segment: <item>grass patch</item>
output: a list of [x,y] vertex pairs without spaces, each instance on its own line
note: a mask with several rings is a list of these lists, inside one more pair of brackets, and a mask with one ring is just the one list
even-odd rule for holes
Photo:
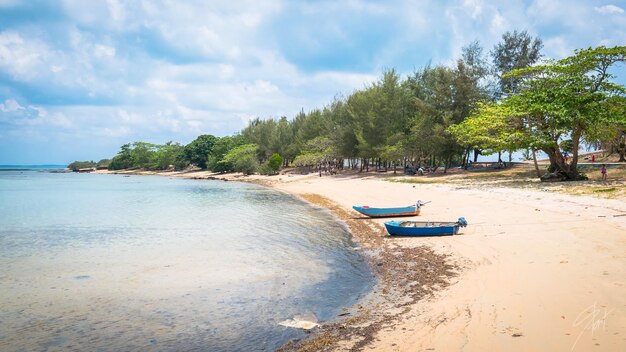
[[622,182],[620,186],[612,187],[606,187],[606,185],[602,185],[594,184],[596,182],[592,180],[592,183],[590,183],[579,185],[567,186],[551,190],[553,191],[566,194],[580,196],[589,196],[599,198],[611,199],[622,198],[626,198],[626,187],[624,187]]
[[599,189],[593,190],[594,193],[598,193],[615,192],[616,190],[617,189],[613,187],[611,188]]
[[390,182],[402,183],[415,184],[436,184],[447,183],[449,182],[445,179],[441,178],[437,179],[433,178],[417,177],[413,178],[386,178],[383,180]]
[[[601,180],[600,165],[579,167],[579,172],[587,174],[589,181],[544,182],[540,182],[533,165],[519,165],[512,168],[500,169],[454,170],[448,174],[438,173],[433,175],[423,176],[386,178],[384,181],[413,184],[433,184],[464,185],[485,189],[492,187],[518,188],[539,190],[579,196],[588,196],[607,199],[613,199],[626,198],[626,189],[624,180],[626,180],[626,165],[612,165],[608,169],[608,181]],[[544,167],[540,171],[545,172]]]

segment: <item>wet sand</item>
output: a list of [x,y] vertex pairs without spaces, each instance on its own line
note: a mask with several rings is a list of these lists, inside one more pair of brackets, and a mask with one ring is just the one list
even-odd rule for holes
[[[382,179],[393,174],[354,174],[319,177],[315,174],[306,175],[250,176],[219,176],[199,172],[183,174],[170,172],[170,176],[195,178],[222,177],[232,180],[260,183],[300,197],[314,204],[328,208],[348,225],[381,278],[381,284],[364,305],[348,312],[345,317],[319,330],[309,342],[287,346],[291,349],[309,349],[399,351],[456,351],[465,350],[520,351],[539,350],[584,351],[626,351],[626,207],[626,200],[570,196],[533,190],[428,184],[391,183]],[[431,202],[423,208],[419,220],[454,220],[463,215],[470,224],[456,236],[417,238],[393,238],[385,236],[381,220],[364,219],[351,209],[351,205],[394,206],[411,204],[418,199]]]

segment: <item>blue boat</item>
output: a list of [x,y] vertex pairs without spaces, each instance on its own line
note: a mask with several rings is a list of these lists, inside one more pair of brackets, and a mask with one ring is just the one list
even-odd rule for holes
[[390,217],[411,216],[415,216],[419,215],[420,211],[420,207],[425,204],[418,200],[415,204],[409,206],[401,207],[378,208],[374,207],[364,206],[353,206],[353,209],[360,213],[370,217]]
[[391,235],[406,236],[428,236],[451,235],[457,234],[460,227],[465,227],[469,223],[462,217],[455,222],[442,222],[420,221],[393,221],[385,222],[386,231]]

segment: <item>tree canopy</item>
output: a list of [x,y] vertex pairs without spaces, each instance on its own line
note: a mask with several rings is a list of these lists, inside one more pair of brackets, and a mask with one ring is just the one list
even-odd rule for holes
[[[580,178],[577,167],[579,146],[582,140],[591,140],[596,136],[598,127],[619,129],[626,121],[623,108],[626,97],[626,91],[624,87],[611,81],[610,68],[626,59],[626,47],[598,47],[575,51],[575,55],[559,60],[553,60],[541,65],[515,70],[505,75],[513,77],[521,82],[519,92],[508,96],[499,102],[491,103],[478,110],[475,115],[463,122],[455,131],[459,138],[477,143],[486,142],[486,146],[493,146],[492,141],[503,142],[511,139],[511,135],[518,135],[520,144],[515,147],[542,150],[549,156],[552,168],[566,179],[573,180]],[[572,155],[571,161],[566,161],[560,146],[563,140],[570,140]],[[498,124],[496,129],[476,127],[482,123],[492,126]]]

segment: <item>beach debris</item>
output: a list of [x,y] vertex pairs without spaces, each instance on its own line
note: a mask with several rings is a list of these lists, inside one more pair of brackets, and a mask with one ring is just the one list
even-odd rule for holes
[[308,312],[301,314],[296,314],[292,319],[284,320],[278,324],[286,327],[301,328],[299,329],[309,330],[319,326],[317,318],[312,312]]

